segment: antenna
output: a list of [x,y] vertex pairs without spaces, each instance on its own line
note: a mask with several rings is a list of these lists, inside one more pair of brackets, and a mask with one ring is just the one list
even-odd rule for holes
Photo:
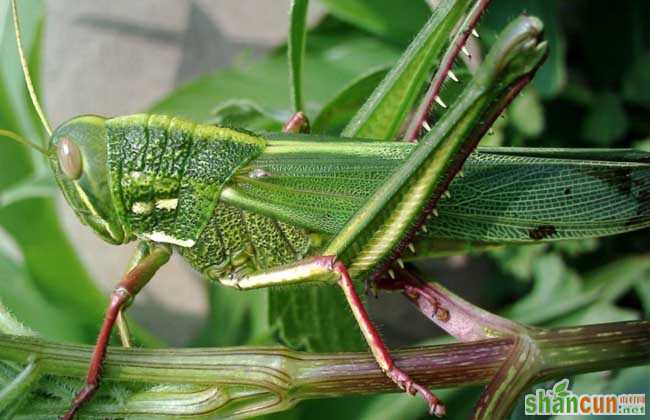
[[8,130],[0,129],[0,136],[8,137],[20,143],[30,147],[38,151],[44,155],[48,154],[45,148],[37,144],[26,139],[14,132]]
[[[18,16],[16,0],[12,0],[12,9],[17,45],[24,77],[33,105],[48,135],[51,136],[52,130],[44,114],[39,102],[32,82],[23,48]],[[34,144],[25,140],[26,144],[34,146]],[[7,136],[16,140],[15,133],[11,133],[15,136]],[[45,150],[39,145],[38,150]]]

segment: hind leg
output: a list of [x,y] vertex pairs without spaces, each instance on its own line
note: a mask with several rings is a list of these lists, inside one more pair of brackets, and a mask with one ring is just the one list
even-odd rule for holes
[[429,389],[415,382],[408,374],[397,367],[388,349],[373,325],[365,308],[354,287],[352,280],[344,263],[338,261],[332,256],[320,256],[300,261],[294,264],[285,266],[248,276],[234,277],[219,280],[221,284],[243,290],[250,289],[285,285],[321,282],[336,282],[342,290],[365,339],[375,359],[382,370],[392,380],[403,390],[413,395],[417,393],[421,394],[428,404],[430,413],[441,417],[445,412],[445,407]]

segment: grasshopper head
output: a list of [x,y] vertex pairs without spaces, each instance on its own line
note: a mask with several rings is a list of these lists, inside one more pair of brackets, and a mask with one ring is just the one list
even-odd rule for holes
[[109,186],[109,173],[107,161],[107,139],[105,119],[97,116],[81,116],[72,119],[58,127],[51,135],[48,153],[50,164],[57,182],[67,201],[81,221],[90,227],[109,243],[120,244],[125,242],[125,231],[114,205]]

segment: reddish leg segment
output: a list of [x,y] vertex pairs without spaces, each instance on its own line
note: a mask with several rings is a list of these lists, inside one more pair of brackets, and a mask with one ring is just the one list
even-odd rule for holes
[[153,276],[158,269],[168,261],[171,253],[167,246],[143,244],[142,246],[150,248],[144,257],[130,270],[124,276],[113,292],[105,316],[91,359],[85,386],[76,396],[69,410],[61,419],[71,420],[84,403],[88,401],[97,390],[101,376],[101,369],[113,327],[120,312],[130,303],[132,299]]
[[243,290],[280,286],[336,281],[343,291],[350,307],[374,357],[382,370],[402,389],[413,395],[418,392],[426,399],[431,413],[441,417],[445,412],[444,406],[430,390],[416,383],[404,372],[397,367],[373,325],[354,287],[352,280],[344,263],[336,260],[335,256],[317,256],[288,265],[243,277],[233,277],[218,279],[221,284]]
[[344,264],[340,262],[335,262],[333,268],[334,271],[340,273],[340,278],[338,283],[342,289],[364,336],[377,362],[386,375],[394,381],[400,388],[413,395],[417,392],[423,396],[429,405],[429,412],[441,418],[445,413],[445,407],[433,393],[427,388],[416,383],[404,372],[396,366],[389,352],[372,323],[355,289],[352,281]]
[[283,132],[290,133],[309,133],[310,129],[309,121],[307,117],[304,113],[299,111],[294,114],[283,127]]

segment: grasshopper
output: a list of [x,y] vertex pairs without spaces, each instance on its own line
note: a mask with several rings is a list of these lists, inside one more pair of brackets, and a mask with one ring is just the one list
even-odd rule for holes
[[[443,237],[459,237],[458,230],[445,233],[435,221],[441,199],[477,144],[508,104],[528,83],[547,55],[547,43],[541,40],[543,25],[538,19],[523,15],[507,27],[455,104],[415,143],[329,137],[296,133],[307,129],[308,122],[300,112],[287,122],[283,133],[257,134],[241,129],[202,124],[166,115],[141,114],[108,118],[89,115],[73,118],[52,131],[34,92],[21,45],[16,2],[11,0],[18,47],[32,101],[50,138],[46,149],[13,133],[3,133],[44,153],[60,189],[81,222],[110,244],[140,241],[131,266],[112,293],[88,371],[85,387],[78,393],[64,418],[71,419],[98,388],[102,363],[114,324],[123,325],[122,312],[175,250],[208,279],[239,290],[316,283],[339,285],[379,366],[403,391],[424,396],[431,413],[442,417],[446,409],[436,396],[397,367],[372,323],[352,282],[387,279],[403,268],[402,255],[416,241],[428,241]],[[499,151],[483,151],[483,159],[517,159],[534,153],[506,149]],[[530,234],[523,239],[538,240],[556,234],[549,228]],[[558,151],[538,151],[540,158],[551,157]],[[346,200],[336,192],[354,193],[355,200]],[[482,158],[470,157],[471,165],[480,166]],[[431,233],[419,238],[415,235],[430,227]],[[474,22],[458,31],[472,31]],[[445,66],[441,71],[447,75],[451,66]],[[319,180],[318,173],[328,174]]]

